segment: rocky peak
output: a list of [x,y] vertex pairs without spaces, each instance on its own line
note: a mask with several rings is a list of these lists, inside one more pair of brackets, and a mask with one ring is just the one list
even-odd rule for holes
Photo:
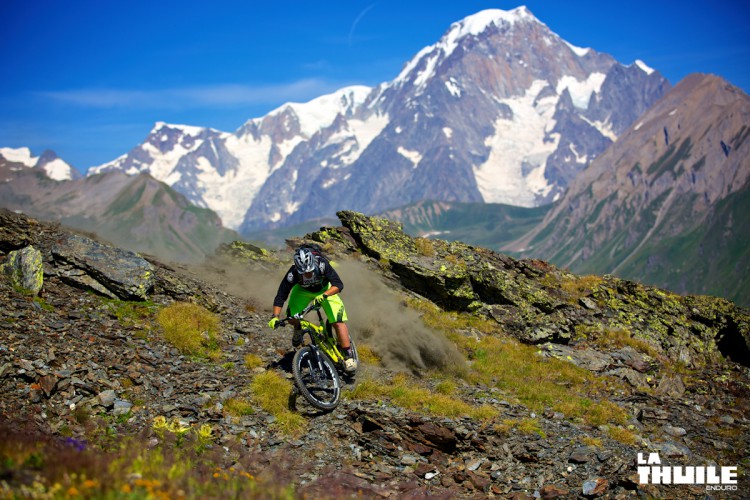
[[[750,165],[747,154],[750,114],[750,98],[718,77],[708,75],[691,75],[683,80],[634,123],[619,139],[575,178],[562,201],[548,213],[543,223],[510,247],[548,259],[581,272],[596,272],[605,260],[607,269],[684,292],[708,293],[736,298],[747,305],[748,292],[742,283],[727,284],[726,275],[715,270],[725,265],[736,271],[738,262],[731,248],[742,246],[740,234],[732,229],[739,213],[743,212],[750,178]],[[677,247],[683,249],[675,255],[668,249]]]
[[57,181],[72,180],[80,178],[81,174],[66,162],[57,156],[55,152],[51,150],[46,150],[38,157],[34,157],[28,148],[0,148],[0,168],[8,168],[10,171],[17,172],[24,170],[24,168],[33,168],[37,172],[42,172],[45,177]]
[[204,139],[208,133],[208,130],[195,127],[188,127],[177,125],[172,125],[161,122],[157,122],[145,142],[152,146],[161,153],[167,153],[172,151],[178,146],[187,150],[193,149],[198,141]]

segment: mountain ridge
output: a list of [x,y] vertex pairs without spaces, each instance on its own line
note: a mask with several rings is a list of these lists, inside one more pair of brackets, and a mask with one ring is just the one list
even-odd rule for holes
[[17,169],[13,164],[0,160],[0,175],[7,181],[0,184],[0,206],[47,220],[55,221],[83,231],[94,232],[100,237],[132,250],[158,255],[165,260],[184,261],[201,260],[212,253],[219,244],[239,239],[239,234],[223,227],[217,215],[210,210],[193,206],[183,195],[147,174],[131,176],[118,172],[103,173],[73,180],[57,181],[50,178],[38,168]]
[[[452,24],[439,41],[414,55],[395,79],[372,88],[350,87],[303,104],[285,104],[262,118],[250,119],[234,133],[204,132],[157,124],[144,142],[116,161],[91,169],[90,173],[112,169],[146,171],[183,193],[193,204],[215,210],[227,226],[244,233],[333,216],[335,210],[345,208],[373,213],[428,198],[462,202],[483,201],[536,206],[554,200],[589,159],[601,153],[617,134],[669,88],[667,80],[641,63],[623,66],[608,55],[566,43],[524,7],[512,11],[486,10]],[[330,196],[336,197],[339,206],[331,207]],[[513,144],[504,156],[499,150]],[[192,147],[180,146],[186,140]]]
[[[694,74],[679,83],[626,131],[616,142],[575,179],[562,199],[548,206],[546,218],[524,234],[511,238],[504,236],[514,223],[499,215],[496,221],[482,222],[491,211],[478,208],[442,206],[443,216],[430,219],[420,218],[420,204],[383,213],[388,217],[401,221],[413,235],[432,234],[439,238],[455,239],[452,232],[459,231],[463,240],[509,253],[517,257],[542,258],[580,273],[612,274],[680,292],[724,296],[744,306],[750,305],[750,290],[744,278],[748,271],[749,248],[743,237],[746,219],[741,215],[748,202],[747,181],[750,170],[745,152],[750,126],[747,95],[724,80],[713,75]],[[515,211],[522,221],[532,214],[520,208]],[[475,221],[460,214],[475,211]]]
[[[534,254],[580,272],[628,272],[631,277],[642,280],[651,275],[652,283],[662,286],[671,284],[677,292],[718,293],[748,303],[750,291],[741,278],[749,268],[741,230],[733,229],[738,212],[730,207],[718,208],[721,201],[730,199],[746,205],[750,175],[746,138],[750,127],[750,97],[718,77],[696,74],[684,79],[571,184],[569,191],[536,229],[505,248],[526,255]],[[731,250],[737,260],[728,266],[735,269],[735,279],[725,283],[706,271],[697,272],[710,259],[730,259],[726,246],[745,250]],[[724,227],[724,237],[717,239],[700,236],[714,227]],[[672,238],[672,245],[659,247],[667,238]],[[682,254],[669,249],[682,247]],[[711,225],[703,224],[710,217]]]

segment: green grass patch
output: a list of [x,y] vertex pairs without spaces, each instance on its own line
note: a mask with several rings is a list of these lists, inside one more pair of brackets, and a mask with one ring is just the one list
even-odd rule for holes
[[276,418],[272,426],[283,434],[295,436],[302,434],[308,425],[305,418],[289,409],[289,398],[292,391],[292,383],[281,376],[278,372],[270,370],[254,376],[250,388],[254,401],[262,408]]
[[537,434],[543,438],[546,438],[546,434],[542,429],[537,418],[526,418],[524,419],[503,419],[494,426],[495,433],[509,435],[514,432],[518,432],[525,435]]
[[220,329],[220,320],[218,316],[197,304],[182,302],[177,302],[160,310],[157,316],[157,320],[163,331],[166,340],[184,354],[197,356],[213,360],[217,360],[220,356],[218,341],[218,336]]
[[628,330],[624,328],[610,328],[597,334],[593,340],[594,345],[604,349],[615,349],[627,346],[647,355],[664,363],[668,361],[655,346],[645,340],[633,337],[632,333]]
[[610,426],[607,432],[610,438],[620,442],[627,445],[635,445],[637,441],[637,436],[630,430],[624,427],[620,426]]
[[[410,299],[407,304],[421,313],[423,320],[429,327],[443,331],[467,356],[471,362],[468,369],[456,375],[473,384],[481,384],[499,389],[534,411],[549,409],[562,412],[566,417],[594,425],[605,423],[624,423],[628,416],[627,411],[606,400],[596,401],[616,383],[596,375],[567,361],[539,356],[536,347],[524,344],[504,335],[497,323],[474,315],[464,313],[444,312],[429,302]],[[570,278],[570,294],[578,295],[598,285],[601,279],[594,277]],[[380,396],[389,395],[394,402],[412,404],[406,397],[411,393],[404,386],[395,397],[387,392],[376,393]],[[457,333],[463,330],[480,332],[480,340]],[[415,401],[426,394],[412,396]]]
[[237,397],[228,399],[224,403],[224,409],[231,415],[237,417],[245,416],[250,415],[256,413],[251,402],[244,398]]
[[265,364],[264,360],[258,355],[253,353],[249,353],[244,356],[244,364],[246,368],[251,370],[257,368],[264,366]]
[[590,398],[590,394],[606,389],[604,381],[587,370],[580,368],[569,362],[552,358],[545,358],[538,355],[536,347],[523,344],[513,339],[503,339],[487,336],[478,341],[467,339],[463,343],[464,348],[469,350],[473,359],[472,368],[472,375],[476,382],[492,385],[515,396],[522,404],[535,411],[550,409],[561,412],[569,418],[580,420],[592,425],[597,425],[609,422],[626,422],[627,412],[615,404],[605,401],[597,402]]
[[388,381],[379,381],[369,378],[363,380],[351,391],[346,394],[349,399],[376,400],[388,399],[393,404],[403,408],[427,414],[452,418],[461,417],[468,417],[480,420],[486,420],[496,417],[498,413],[496,409],[488,405],[475,406],[465,402],[455,396],[439,392],[434,392],[405,374],[398,374]]

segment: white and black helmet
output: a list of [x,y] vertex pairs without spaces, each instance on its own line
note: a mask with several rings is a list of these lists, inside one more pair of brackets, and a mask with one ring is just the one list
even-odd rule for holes
[[312,251],[306,248],[300,248],[295,251],[294,258],[294,262],[297,270],[300,274],[312,272],[314,271],[317,263]]

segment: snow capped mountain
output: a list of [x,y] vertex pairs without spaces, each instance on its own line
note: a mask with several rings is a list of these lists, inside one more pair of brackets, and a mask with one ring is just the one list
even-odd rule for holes
[[0,155],[8,161],[15,163],[19,163],[27,167],[31,167],[35,166],[38,159],[33,157],[29,148],[9,148],[5,147],[0,149]]
[[540,23],[525,7],[520,7],[511,11],[505,11],[497,9],[484,10],[461,21],[453,24],[439,42],[423,49],[408,63],[404,67],[394,82],[397,85],[404,83],[412,83],[415,87],[423,88],[430,79],[435,76],[437,67],[451,56],[461,45],[463,39],[467,37],[477,37],[492,27],[499,28],[513,27],[517,23]]
[[523,6],[509,11],[495,9],[483,11],[452,24],[440,40],[418,52],[394,79],[374,87],[349,87],[305,103],[289,103],[263,117],[251,119],[232,134],[201,128],[158,123],[143,143],[113,162],[91,169],[89,174],[114,169],[132,173],[145,171],[175,188],[194,203],[217,211],[225,225],[246,233],[256,229],[282,226],[333,215],[336,210],[351,209],[371,214],[428,198],[447,201],[492,202],[534,207],[557,199],[577,173],[600,154],[671,86],[662,76],[639,61],[626,67],[607,55],[576,47],[564,41]]
[[[168,124],[160,122],[155,125],[144,143],[112,162],[89,170],[88,175],[113,170],[120,170],[130,174],[147,172],[178,190],[197,206],[210,208],[218,213],[225,225],[235,228],[240,225],[254,197],[273,172],[282,166],[287,158],[299,144],[309,140],[318,130],[330,127],[338,116],[351,116],[371,90],[367,86],[352,86],[304,103],[288,103],[263,117],[249,120],[235,133],[227,133],[205,128]],[[351,126],[354,134],[366,137],[373,133],[355,119]]]
[[42,170],[47,177],[53,180],[60,181],[76,179],[81,176],[78,172],[66,162],[58,157],[55,153],[49,150],[44,151],[40,157],[33,157],[29,148],[9,148],[5,147],[0,149],[0,160],[4,159],[7,163],[18,164],[10,167],[15,169],[32,168]]

